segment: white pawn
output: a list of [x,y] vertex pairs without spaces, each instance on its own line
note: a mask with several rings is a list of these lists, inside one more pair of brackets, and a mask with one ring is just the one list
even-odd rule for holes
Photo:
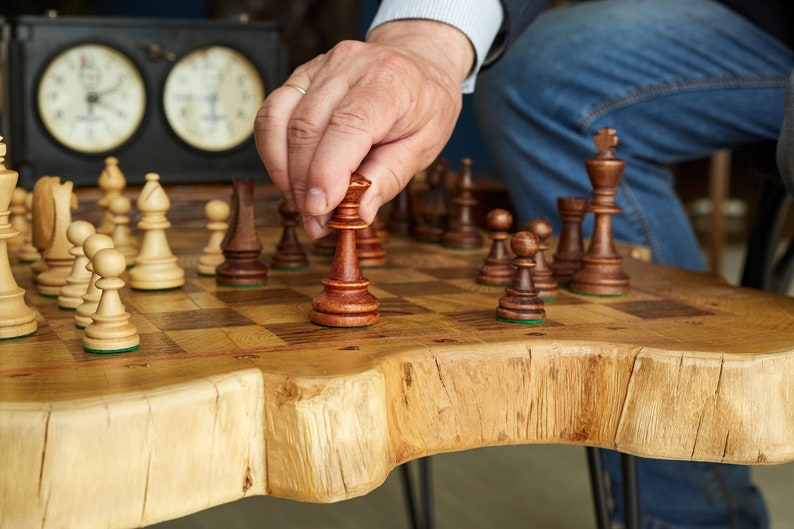
[[171,226],[165,214],[170,207],[170,201],[159,181],[159,175],[155,173],[148,173],[145,177],[147,181],[141,191],[136,204],[142,218],[138,226],[144,233],[140,251],[135,261],[135,267],[130,271],[129,284],[133,289],[142,290],[163,290],[181,287],[185,281],[184,269],[177,264],[177,259],[172,253],[166,235],[165,230]]
[[207,244],[204,248],[197,267],[199,274],[209,276],[215,276],[215,270],[218,265],[224,262],[224,257],[221,245],[226,233],[228,226],[227,220],[230,214],[230,207],[225,201],[218,199],[214,199],[209,201],[205,206],[205,215],[209,221],[205,227],[210,231],[210,236]]
[[84,253],[83,244],[88,237],[96,233],[94,226],[86,221],[78,220],[72,222],[67,229],[67,238],[73,245],[69,252],[75,258],[70,274],[66,279],[66,283],[60,290],[58,298],[58,304],[61,309],[74,310],[83,302],[82,296],[86,293],[91,280],[92,273],[87,267],[89,260]]
[[104,212],[97,232],[110,235],[113,229],[112,214],[109,210],[110,201],[115,197],[120,195],[126,186],[126,178],[118,166],[118,158],[111,156],[105,158],[105,166],[98,180],[98,187],[102,190],[104,194],[98,201],[98,205],[103,208]]
[[130,222],[129,214],[131,209],[131,202],[129,198],[121,194],[110,199],[108,206],[113,227],[111,237],[114,243],[114,247],[120,251],[125,255],[127,262],[127,267],[133,267],[138,248],[137,240],[133,237],[129,226]]
[[75,317],[75,323],[76,327],[83,329],[92,323],[91,315],[95,312],[100,298],[101,292],[96,285],[96,280],[100,278],[94,270],[92,260],[96,253],[102,249],[109,248],[113,248],[113,242],[109,235],[97,233],[86,238],[83,244],[84,253],[90,262],[85,266],[93,273],[86,293],[82,296],[83,302],[76,308]]
[[126,269],[126,258],[121,252],[114,248],[106,248],[98,251],[94,256],[92,260],[95,272],[101,277],[96,281],[96,285],[101,291],[101,295],[96,311],[92,316],[92,323],[85,328],[85,335],[83,339],[84,351],[96,353],[116,353],[134,350],[140,345],[140,339],[136,326],[130,321],[131,315],[126,311],[121,299],[119,291],[126,283],[119,277]]
[[16,187],[13,191],[10,204],[10,220],[11,226],[19,232],[19,235],[8,240],[8,245],[9,251],[17,253],[24,243],[24,239],[29,231],[29,227],[26,215],[25,199],[27,194],[26,190],[20,187]]
[[33,194],[29,192],[22,190],[25,194],[24,201],[25,211],[26,211],[25,215],[27,223],[27,230],[23,235],[23,243],[18,253],[18,260],[23,263],[35,263],[41,259],[41,255],[39,251],[32,243],[32,206]]

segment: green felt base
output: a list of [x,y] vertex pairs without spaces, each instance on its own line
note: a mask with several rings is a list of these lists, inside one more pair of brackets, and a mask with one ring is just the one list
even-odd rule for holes
[[570,292],[574,293],[574,294],[593,297],[612,298],[620,297],[624,297],[628,296],[628,293],[616,294],[596,294],[583,292],[572,289],[570,289]]
[[111,354],[122,353],[132,351],[138,349],[139,345],[136,345],[131,347],[122,349],[112,350],[100,350],[92,349],[84,346],[84,351],[89,353],[100,354]]
[[267,285],[269,282],[264,282],[262,283],[258,283],[247,285],[230,285],[215,283],[220,287],[238,289],[242,290],[245,289],[253,289],[262,287]]
[[530,324],[536,324],[541,323],[545,321],[545,318],[538,319],[534,320],[518,320],[499,317],[497,315],[497,320],[506,322],[511,323]]
[[4,341],[13,340],[21,338],[23,338],[34,335],[37,331],[35,329],[34,331],[23,335],[15,336],[10,337],[0,338],[0,341]]

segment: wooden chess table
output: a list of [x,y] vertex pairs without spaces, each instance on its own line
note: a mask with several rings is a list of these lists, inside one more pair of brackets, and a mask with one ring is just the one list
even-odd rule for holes
[[[367,328],[335,329],[310,324],[307,314],[331,261],[314,256],[308,271],[269,271],[269,285],[255,289],[218,288],[212,278],[198,276],[195,267],[207,234],[201,229],[173,229],[167,235],[188,277],[184,288],[159,292],[122,291],[122,298],[142,338],[139,350],[111,356],[85,353],[71,314],[37,294],[26,266],[13,267],[30,305],[39,311],[39,330],[34,336],[0,343],[0,528],[56,526],[111,529],[143,526],[253,495],[270,495],[312,502],[331,502],[362,495],[379,486],[396,465],[424,455],[502,444],[565,443],[611,448],[640,456],[750,464],[782,463],[794,459],[794,299],[730,286],[718,277],[625,259],[633,290],[626,298],[587,297],[564,292],[546,304],[546,321],[538,326],[499,322],[493,316],[502,288],[480,286],[473,280],[487,250],[457,251],[392,237],[387,243],[388,266],[364,271],[381,303],[381,322]],[[261,228],[265,256],[279,239],[277,228]]]

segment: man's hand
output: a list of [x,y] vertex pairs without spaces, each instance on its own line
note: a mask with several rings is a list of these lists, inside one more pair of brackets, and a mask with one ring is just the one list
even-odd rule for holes
[[415,173],[428,166],[448,142],[461,108],[461,85],[475,61],[473,47],[462,32],[443,23],[425,20],[405,20],[387,23],[372,31],[367,43],[346,41],[296,69],[283,86],[273,91],[263,104],[256,118],[254,129],[257,149],[273,181],[302,214],[308,236],[315,238],[326,233],[325,223],[344,195],[352,172],[358,171],[374,183],[363,197],[360,213],[364,221],[371,222],[381,204],[393,198]]

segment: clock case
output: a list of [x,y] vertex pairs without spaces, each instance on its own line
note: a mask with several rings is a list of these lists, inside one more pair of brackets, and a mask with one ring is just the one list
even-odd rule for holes
[[[233,149],[217,152],[201,151],[184,143],[170,129],[163,110],[162,91],[166,77],[176,60],[200,47],[212,45],[226,46],[243,54],[256,68],[262,79],[266,95],[287,78],[287,55],[280,24],[267,21],[157,19],[109,17],[21,17],[4,23],[1,50],[3,54],[3,128],[0,132],[8,146],[7,164],[20,173],[20,185],[30,189],[37,178],[43,175],[55,175],[81,186],[95,186],[107,155],[117,156],[129,184],[144,183],[146,172],[158,172],[164,183],[226,182],[235,177],[267,181],[266,173],[256,151],[252,137]],[[127,142],[113,151],[91,155],[76,152],[61,145],[47,132],[37,114],[38,80],[49,62],[68,47],[87,43],[105,44],[125,54],[141,71],[147,95],[146,111],[139,131]]]

